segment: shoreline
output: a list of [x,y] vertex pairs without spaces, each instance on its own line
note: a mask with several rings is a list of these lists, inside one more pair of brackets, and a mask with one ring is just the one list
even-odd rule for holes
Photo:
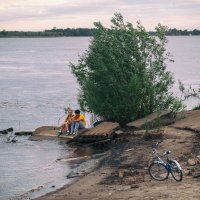
[[[67,199],[74,200],[84,200],[88,199],[97,200],[106,200],[129,199],[136,200],[145,199],[149,200],[156,199],[169,199],[173,198],[178,199],[200,199],[199,189],[200,185],[198,173],[200,174],[200,159],[200,142],[198,142],[200,138],[200,125],[196,120],[200,120],[200,111],[193,111],[186,113],[186,118],[180,118],[173,124],[160,127],[163,131],[161,138],[152,139],[144,139],[145,130],[135,131],[131,130],[127,130],[114,142],[109,145],[109,149],[105,152],[105,156],[96,166],[92,171],[84,176],[78,178],[75,182],[56,191],[35,199],[36,200],[63,200]],[[176,182],[170,175],[167,180],[160,182],[151,179],[148,173],[148,164],[151,157],[151,146],[158,140],[162,141],[159,146],[159,151],[163,152],[163,151],[168,150],[172,151],[172,157],[177,159],[181,165],[184,173],[182,182]],[[156,134],[156,130],[151,133],[154,137]],[[190,124],[192,128],[188,130],[187,125]],[[189,163],[191,159],[195,160],[195,163]]]

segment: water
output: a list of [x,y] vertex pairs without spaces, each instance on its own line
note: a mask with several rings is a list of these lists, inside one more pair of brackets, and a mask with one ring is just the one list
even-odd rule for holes
[[[174,63],[169,63],[167,69],[172,72],[176,81],[175,85],[174,86],[174,93],[178,95],[179,97],[178,88],[178,80],[182,81],[186,88],[189,88],[190,84],[195,90],[200,90],[200,59],[199,55],[200,49],[200,36],[170,36],[172,37],[168,37],[169,42],[167,46],[167,48],[172,54],[175,61]],[[200,99],[191,98],[183,102],[187,105],[186,109],[190,110],[200,103]]]
[[[0,136],[0,189],[0,199],[4,200],[19,196],[25,193],[31,189],[37,189],[34,193],[32,192],[27,195],[34,196],[44,194],[51,191],[53,189],[57,189],[70,181],[66,177],[70,170],[70,166],[56,161],[58,157],[66,156],[70,154],[70,148],[65,145],[55,141],[44,141],[40,142],[27,140],[27,137],[18,137],[16,143],[6,143],[6,136]],[[53,185],[56,188],[52,188]]]
[[42,125],[58,125],[58,120],[64,113],[64,107],[70,106],[75,109],[78,108],[77,101],[76,99],[78,86],[71,72],[69,65],[70,62],[77,62],[78,54],[82,53],[87,48],[89,38],[78,38],[3,38],[5,39],[0,38],[0,93],[0,128],[13,127],[19,130],[33,130]]
[[[38,127],[44,125],[58,125],[60,117],[64,114],[64,108],[70,105],[73,109],[78,108],[76,96],[78,91],[78,86],[75,79],[71,73],[69,66],[70,62],[77,62],[78,58],[78,54],[82,54],[87,48],[89,43],[90,38],[80,37],[68,38],[0,38],[0,130],[9,127],[14,127],[15,131],[22,130],[33,130]],[[70,155],[70,149],[64,144],[54,141],[30,141],[25,137],[18,137],[17,143],[11,144],[5,142],[5,136],[0,136],[0,199],[6,199],[23,194],[32,189],[42,187],[41,192],[47,192],[52,189],[52,185],[59,187],[67,182],[65,177],[70,169],[70,165],[54,161],[59,157]],[[169,37],[169,42],[167,48],[174,56],[175,63],[168,64],[168,70],[172,71],[176,80],[180,80],[187,86],[191,85],[196,88],[200,88],[200,59],[199,55],[200,49],[200,36]],[[199,102],[190,100],[187,104],[189,109]],[[177,83],[174,90],[177,91]]]

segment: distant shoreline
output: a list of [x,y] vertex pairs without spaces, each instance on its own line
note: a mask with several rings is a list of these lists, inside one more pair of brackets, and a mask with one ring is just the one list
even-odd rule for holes
[[[77,37],[93,37],[91,36],[3,36],[5,37],[0,36],[0,40],[2,38],[62,38]],[[167,35],[165,36],[179,37],[186,36],[191,37],[200,36],[200,35]]]
[[[0,31],[0,38],[10,38],[14,37],[21,38],[31,38],[52,37],[90,37],[94,35],[96,30],[97,29],[91,28],[79,28],[73,29],[75,28],[57,29],[55,26],[53,29],[41,31],[8,31],[4,30]],[[167,30],[166,35],[169,36],[196,36],[200,35],[200,30],[195,29],[191,31],[187,30],[179,30],[174,28],[172,29]],[[155,35],[155,32],[153,31],[149,31],[149,34],[154,35]]]

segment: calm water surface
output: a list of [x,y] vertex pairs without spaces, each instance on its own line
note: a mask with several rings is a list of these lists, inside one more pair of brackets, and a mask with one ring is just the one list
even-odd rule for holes
[[[21,196],[31,189],[36,190],[27,194],[30,197],[38,196],[46,193],[51,191],[52,189],[57,189],[65,184],[66,184],[70,181],[66,177],[70,170],[70,166],[61,162],[55,161],[59,157],[66,156],[70,154],[70,148],[65,145],[55,141],[31,141],[26,138],[28,137],[18,137],[17,142],[15,143],[6,143],[6,136],[0,136],[0,199],[3,200],[12,199],[15,197]],[[54,188],[51,186],[55,186]]]
[[22,130],[33,130],[42,125],[57,125],[59,119],[64,113],[63,108],[70,105],[73,108],[78,108],[76,98],[78,85],[71,73],[69,66],[69,62],[77,62],[78,56],[80,54],[87,48],[88,44],[89,38],[0,38],[0,108],[0,125],[2,128],[11,127]]
[[[81,37],[67,38],[0,38],[0,129],[14,127],[15,131],[22,130],[33,130],[38,127],[44,125],[58,125],[60,117],[64,114],[63,108],[70,105],[73,109],[78,108],[76,97],[77,96],[78,86],[70,71],[69,64],[71,62],[75,63],[78,59],[78,55],[83,53],[87,49],[90,38]],[[5,142],[6,136],[0,136],[0,199],[8,199],[14,196],[20,195],[31,189],[45,186],[45,191],[50,190],[52,185],[58,187],[66,182],[65,176],[69,171],[70,167],[61,163],[55,161],[58,157],[69,154],[70,150],[66,145],[58,142],[48,141],[39,142],[30,141],[25,137],[19,137],[17,143],[13,144],[9,144]],[[172,71],[176,80],[180,80],[187,86],[191,85],[196,88],[200,87],[200,36],[182,37],[169,37],[169,42],[166,48],[173,54],[175,62],[168,65],[168,70]],[[190,100],[187,104],[189,109],[200,102]],[[177,83],[173,91],[177,92]]]

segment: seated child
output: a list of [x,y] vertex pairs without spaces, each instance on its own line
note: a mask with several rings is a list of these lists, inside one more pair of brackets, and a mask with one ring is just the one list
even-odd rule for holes
[[61,128],[59,132],[58,131],[58,136],[60,136],[63,132],[67,131],[68,134],[70,132],[70,128],[72,123],[72,119],[74,115],[73,112],[74,111],[70,108],[67,109],[68,113],[68,114],[66,118],[61,126]]

